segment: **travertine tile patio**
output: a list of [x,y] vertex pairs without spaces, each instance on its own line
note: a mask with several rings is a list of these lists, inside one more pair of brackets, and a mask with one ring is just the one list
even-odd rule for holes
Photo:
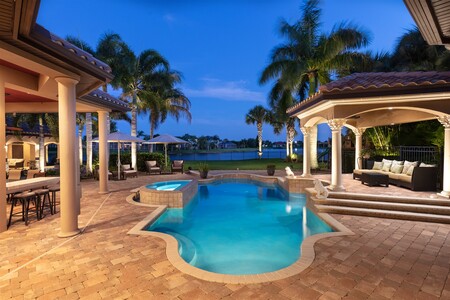
[[[354,236],[335,237],[321,240],[315,244],[316,258],[312,265],[301,274],[282,280],[261,284],[239,285],[212,283],[194,278],[175,269],[166,258],[164,241],[155,237],[127,235],[128,230],[150,213],[153,209],[129,204],[125,200],[130,190],[151,181],[162,180],[156,176],[142,175],[136,179],[132,178],[125,181],[110,183],[111,193],[107,195],[97,195],[97,181],[82,181],[83,193],[80,221],[80,227],[85,229],[82,234],[68,239],[58,239],[58,215],[47,215],[42,221],[34,221],[27,227],[21,222],[14,223],[8,231],[0,234],[0,299],[78,299],[124,298],[139,299],[340,299],[450,299],[450,225],[350,216],[332,215],[354,232]],[[185,178],[190,175],[164,175],[163,180]],[[409,193],[406,189],[390,188],[385,193]],[[345,181],[350,186],[356,183]],[[377,188],[369,189],[378,193]]]

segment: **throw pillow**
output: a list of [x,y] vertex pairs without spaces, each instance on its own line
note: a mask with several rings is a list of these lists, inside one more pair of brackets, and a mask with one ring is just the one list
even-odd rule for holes
[[381,170],[383,165],[383,164],[384,163],[375,161],[372,169],[375,170]]
[[382,159],[383,164],[387,163],[392,164],[393,161],[392,160]]
[[394,164],[396,165],[392,165],[391,168],[391,172],[396,174],[400,174],[402,171],[404,167],[405,166],[398,164]]
[[[393,160],[392,163],[390,170],[391,172],[395,172],[393,170],[395,166],[403,166],[404,162],[403,161],[399,161]],[[403,167],[402,168],[403,170]]]
[[411,165],[411,167],[410,165],[407,171],[406,175],[411,176],[412,176],[415,166]]
[[392,162],[390,163],[384,162],[383,164],[382,171],[384,171],[389,172],[392,164]]
[[421,163],[419,167],[435,167],[437,166],[433,164],[429,164]]
[[417,161],[412,162],[405,160],[404,164],[404,168],[403,169],[402,174],[407,174],[408,171],[410,166],[414,166],[415,167],[419,165],[419,162]]

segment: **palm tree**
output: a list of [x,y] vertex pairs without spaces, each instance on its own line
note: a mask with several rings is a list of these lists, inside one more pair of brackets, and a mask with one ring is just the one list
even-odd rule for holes
[[[121,39],[119,35],[114,33],[106,33],[100,38],[95,51],[84,41],[76,37],[71,36],[67,36],[66,40],[83,50],[105,62],[111,67],[114,77],[110,84],[115,88],[120,87],[119,83],[123,75],[126,55],[128,49],[125,43]],[[92,172],[92,159],[93,155],[92,150],[92,118],[90,113],[86,113],[85,121],[86,123],[86,150],[87,160],[86,165],[88,172]],[[108,114],[107,123],[108,134],[111,130],[111,118],[117,120],[130,120],[126,113],[114,113]],[[103,92],[107,92],[107,84],[102,85]]]
[[183,92],[173,86],[175,82],[180,82],[179,77],[177,73],[169,74],[172,72],[168,72],[167,86],[161,86],[158,90],[152,91],[143,91],[141,95],[141,100],[138,107],[139,111],[149,114],[150,133],[149,131],[150,140],[154,136],[154,132],[161,123],[165,122],[168,116],[175,118],[177,123],[181,117],[186,118],[190,123],[192,118],[190,111],[191,104],[189,99],[185,96]]
[[[168,61],[155,50],[146,50],[137,55],[128,48],[127,53],[127,60],[126,69],[120,81],[120,86],[122,89],[123,93],[122,97],[130,99],[131,109],[131,136],[137,136],[137,122],[138,106],[144,93],[146,94],[150,92],[151,88],[160,86],[162,83],[162,78],[165,77],[170,68]],[[132,142],[132,167],[135,168],[136,164],[136,143]]]
[[84,115],[80,113],[77,113],[76,116],[76,123],[78,127],[78,137],[79,157],[79,161],[80,167],[83,163],[83,150],[82,135],[85,123],[86,123],[86,120]]
[[[287,42],[274,48],[271,55],[271,62],[263,71],[260,78],[260,84],[264,84],[273,79],[277,80],[269,96],[270,106],[277,111],[279,116],[283,116],[284,121],[288,119],[284,110],[284,106],[294,104],[305,99],[307,95],[312,95],[317,92],[320,84],[328,83],[334,74],[344,74],[350,69],[354,69],[359,65],[369,62],[368,55],[355,51],[369,43],[369,35],[353,24],[343,23],[336,25],[328,35],[320,32],[320,19],[321,11],[318,7],[319,0],[306,0],[301,9],[303,13],[301,19],[290,25],[285,19],[281,22],[279,30],[282,37],[286,38]],[[314,169],[318,166],[317,157],[317,128],[315,125],[311,135],[311,165]],[[292,136],[292,126],[287,128],[288,142]]]
[[263,127],[263,123],[267,123],[270,122],[269,114],[267,110],[261,105],[257,105],[248,112],[245,117],[245,122],[248,124],[255,124],[256,122],[258,134],[258,155],[260,159],[262,156],[262,142],[263,140],[262,135]]

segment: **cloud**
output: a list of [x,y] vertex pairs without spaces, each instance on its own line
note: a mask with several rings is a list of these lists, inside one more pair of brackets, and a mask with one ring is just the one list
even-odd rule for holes
[[246,83],[245,81],[224,81],[214,78],[202,78],[203,83],[203,87],[199,89],[191,89],[187,88],[183,90],[188,97],[212,98],[230,101],[242,101],[257,102],[264,103],[265,99],[264,94],[260,92],[253,91],[245,87]]

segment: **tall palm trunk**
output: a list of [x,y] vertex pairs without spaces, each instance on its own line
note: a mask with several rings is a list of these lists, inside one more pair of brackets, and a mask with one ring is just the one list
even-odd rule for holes
[[258,139],[258,157],[261,158],[262,156],[262,138],[263,124],[259,122],[257,123]]
[[39,170],[42,172],[46,171],[45,170],[45,146],[44,127],[44,122],[43,118],[44,118],[43,114],[40,114],[39,117]]
[[[152,139],[154,135],[156,121],[156,117],[154,113],[153,114],[153,110],[151,113],[150,111],[150,139]],[[154,150],[154,146],[153,144],[149,144],[149,152],[153,152]]]
[[[131,121],[131,136],[136,137],[137,135],[137,98],[136,91],[133,92],[133,97],[131,115],[132,120]],[[131,147],[131,160],[132,168],[136,170],[137,152],[136,142],[132,142]]]
[[[317,125],[313,125],[311,129],[310,134],[310,165],[312,169],[318,169],[319,165],[318,162],[317,147],[318,133],[318,129]],[[309,77],[310,84],[309,95],[311,96],[317,91],[319,83],[318,82],[317,74],[316,73],[312,73]]]
[[79,158],[79,165],[81,166],[83,163],[83,147],[82,138],[83,126],[84,125],[80,124],[78,126],[78,137],[77,135],[78,140]]
[[92,161],[93,157],[92,148],[92,117],[91,113],[86,113],[86,151],[87,159],[86,163],[87,171],[88,173],[92,173]]

